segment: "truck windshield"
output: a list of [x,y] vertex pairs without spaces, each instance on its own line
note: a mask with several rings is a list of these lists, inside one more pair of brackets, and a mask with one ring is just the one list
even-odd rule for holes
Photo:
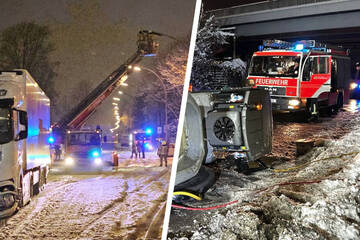
[[0,144],[4,144],[9,142],[12,140],[13,136],[11,124],[11,118],[10,109],[8,108],[0,108]]
[[71,133],[69,137],[70,137],[69,144],[72,145],[100,145],[100,138],[99,134],[95,133]]
[[299,73],[299,67],[300,57],[296,56],[280,56],[255,56],[252,58],[249,70],[249,75],[264,76],[287,77],[297,77]]
[[149,136],[145,136],[147,135],[143,133],[137,133],[136,135],[135,133],[135,138],[137,141],[140,140],[148,140],[151,138]]

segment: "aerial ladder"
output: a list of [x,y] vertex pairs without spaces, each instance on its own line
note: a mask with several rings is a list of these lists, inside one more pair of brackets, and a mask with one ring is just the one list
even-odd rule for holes
[[53,124],[52,130],[52,134],[54,137],[54,144],[63,144],[67,145],[66,140],[67,142],[66,133],[73,131],[78,131],[89,117],[93,114],[98,106],[119,86],[126,81],[128,74],[132,71],[128,67],[141,61],[144,56],[155,56],[158,50],[159,44],[156,40],[156,36],[164,36],[163,34],[146,30],[142,30],[138,32],[137,47],[136,52],[114,71],[93,90],[88,95],[57,123]]

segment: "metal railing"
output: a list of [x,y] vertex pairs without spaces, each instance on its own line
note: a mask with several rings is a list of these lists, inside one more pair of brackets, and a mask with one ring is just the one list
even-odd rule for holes
[[249,4],[245,4],[223,9],[209,11],[210,14],[213,14],[219,17],[232,15],[259,11],[270,10],[279,8],[283,8],[297,6],[310,4],[314,4],[324,2],[335,1],[333,0],[266,0],[268,1],[263,1]]

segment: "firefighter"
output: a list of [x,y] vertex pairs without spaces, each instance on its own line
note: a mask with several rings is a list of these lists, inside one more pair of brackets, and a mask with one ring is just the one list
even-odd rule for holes
[[355,76],[355,81],[360,81],[360,62],[356,62],[355,67],[356,71]]
[[[146,140],[142,139],[140,145],[141,148],[139,149],[141,149],[142,157],[144,160],[145,158],[145,141]],[[139,155],[140,157],[140,153],[139,151]]]
[[160,158],[160,167],[164,166],[163,165],[163,160],[165,164],[165,167],[167,167],[167,160],[169,147],[167,141],[162,141],[161,145],[158,150],[158,154]]
[[293,74],[297,75],[298,73],[299,67],[299,63],[295,61],[296,62],[292,62],[294,63],[288,68],[287,73],[288,74],[295,75]]
[[142,149],[141,145],[142,145],[139,139],[136,143],[137,152],[140,160],[141,157],[141,153]]
[[62,153],[60,145],[56,144],[54,148],[55,148],[55,160],[60,160],[61,156],[61,151]]
[[132,160],[133,156],[134,154],[136,159],[137,159],[137,153],[138,155],[137,149],[137,145],[134,139],[132,141],[131,147],[132,151],[130,159],[131,158]]

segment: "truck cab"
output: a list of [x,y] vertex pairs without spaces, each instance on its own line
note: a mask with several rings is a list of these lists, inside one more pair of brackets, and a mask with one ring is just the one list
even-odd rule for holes
[[84,168],[100,167],[103,163],[102,155],[101,138],[101,132],[97,130],[96,131],[88,130],[79,130],[75,131],[67,131],[66,135],[65,148],[66,155],[65,158],[65,166],[69,168],[86,167]]
[[41,188],[46,182],[50,161],[50,149],[47,140],[50,133],[50,100],[27,71],[22,70],[0,71],[0,218],[11,216],[19,206],[25,205],[34,195],[38,194]]

